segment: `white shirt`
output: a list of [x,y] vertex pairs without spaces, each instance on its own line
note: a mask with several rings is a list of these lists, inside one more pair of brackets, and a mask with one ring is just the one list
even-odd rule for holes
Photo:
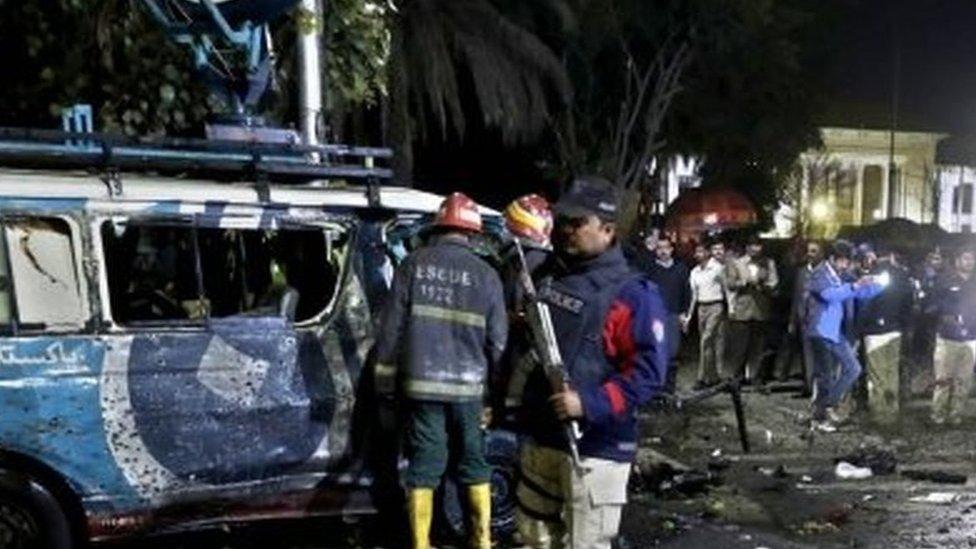
[[724,276],[724,265],[711,257],[704,265],[698,265],[692,269],[689,280],[692,292],[694,302],[700,304],[705,303],[720,302],[725,299]]

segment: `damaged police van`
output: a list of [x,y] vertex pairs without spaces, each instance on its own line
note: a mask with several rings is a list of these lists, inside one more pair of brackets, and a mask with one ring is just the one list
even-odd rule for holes
[[[376,183],[390,171],[372,167],[373,150],[359,154],[360,166],[298,162],[249,146],[244,153],[213,152],[210,142],[197,150],[91,141],[81,143],[48,133],[41,140],[0,136],[0,162],[10,167],[0,169],[0,443],[0,546],[69,547],[73,542],[197,528],[225,522],[374,512],[369,490],[372,480],[357,410],[377,312],[410,227],[439,207],[440,196]],[[44,168],[36,168],[37,147],[53,149]],[[356,155],[354,151],[328,149],[322,156]],[[205,179],[186,174],[210,172]]]

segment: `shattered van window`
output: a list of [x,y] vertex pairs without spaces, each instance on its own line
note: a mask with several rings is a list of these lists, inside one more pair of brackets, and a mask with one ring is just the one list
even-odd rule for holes
[[113,317],[119,323],[174,320],[191,321],[206,317],[219,318],[238,315],[257,316],[284,316],[296,322],[306,321],[317,316],[328,307],[336,290],[340,266],[339,242],[320,229],[282,230],[232,229],[184,226],[144,226],[106,222],[102,228]]
[[183,226],[141,225],[107,222],[102,225],[102,236],[113,319],[122,324],[143,321],[186,320],[200,319],[206,316],[206,301],[201,299],[197,281],[193,228]]
[[204,290],[212,305],[211,313],[215,318],[237,315],[262,316],[285,316],[296,323],[312,319],[328,307],[336,288],[339,271],[339,257],[334,251],[338,244],[321,230],[274,230],[200,229],[200,247],[203,266]]
[[[67,222],[60,219],[14,219],[5,221],[6,252],[10,265],[19,323],[26,327],[36,326],[55,331],[79,329],[84,325],[85,311],[81,285],[77,274],[75,253],[72,245],[71,230]],[[0,302],[0,309],[9,319],[10,311],[9,290],[3,292],[5,296]],[[4,280],[4,288],[10,286]]]

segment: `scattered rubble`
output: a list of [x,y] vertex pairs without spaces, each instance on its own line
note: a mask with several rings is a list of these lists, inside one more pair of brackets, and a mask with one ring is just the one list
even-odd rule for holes
[[966,484],[968,477],[962,474],[939,471],[909,470],[902,470],[901,475],[909,479],[919,481],[926,481],[943,484]]
[[873,475],[881,476],[894,474],[898,463],[894,453],[888,450],[863,446],[857,451],[849,455],[836,458],[835,463],[845,462],[854,466],[861,468],[868,468]]
[[708,470],[717,473],[722,472],[726,470],[731,466],[732,462],[729,458],[720,455],[716,457],[710,457],[710,458],[706,466]]
[[846,480],[861,480],[869,478],[873,476],[872,470],[867,467],[859,467],[845,461],[841,461],[836,464],[835,470],[835,474],[838,478]]
[[923,496],[918,496],[910,498],[909,501],[919,503],[927,503],[947,505],[959,501],[961,497],[961,494],[950,492],[933,492]]
[[755,470],[766,477],[783,479],[792,477],[791,475],[786,469],[784,465],[781,464],[775,467],[765,467],[759,466],[755,467]]
[[710,488],[722,484],[722,479],[718,474],[712,471],[699,471],[656,452],[642,453],[635,465],[628,487],[631,493],[652,493],[658,496],[678,496],[691,497],[704,492]]
[[832,523],[824,521],[807,521],[796,530],[799,535],[815,535],[838,532],[839,528]]

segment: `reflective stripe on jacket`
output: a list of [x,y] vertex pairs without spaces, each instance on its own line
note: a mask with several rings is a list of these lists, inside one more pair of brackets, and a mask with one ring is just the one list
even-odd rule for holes
[[501,282],[495,270],[474,254],[462,237],[443,236],[408,256],[396,270],[390,294],[383,311],[376,352],[377,362],[375,371],[377,392],[390,395],[399,388],[410,399],[437,401],[466,401],[483,399],[488,369],[495,366],[501,356],[507,336],[507,318]]

